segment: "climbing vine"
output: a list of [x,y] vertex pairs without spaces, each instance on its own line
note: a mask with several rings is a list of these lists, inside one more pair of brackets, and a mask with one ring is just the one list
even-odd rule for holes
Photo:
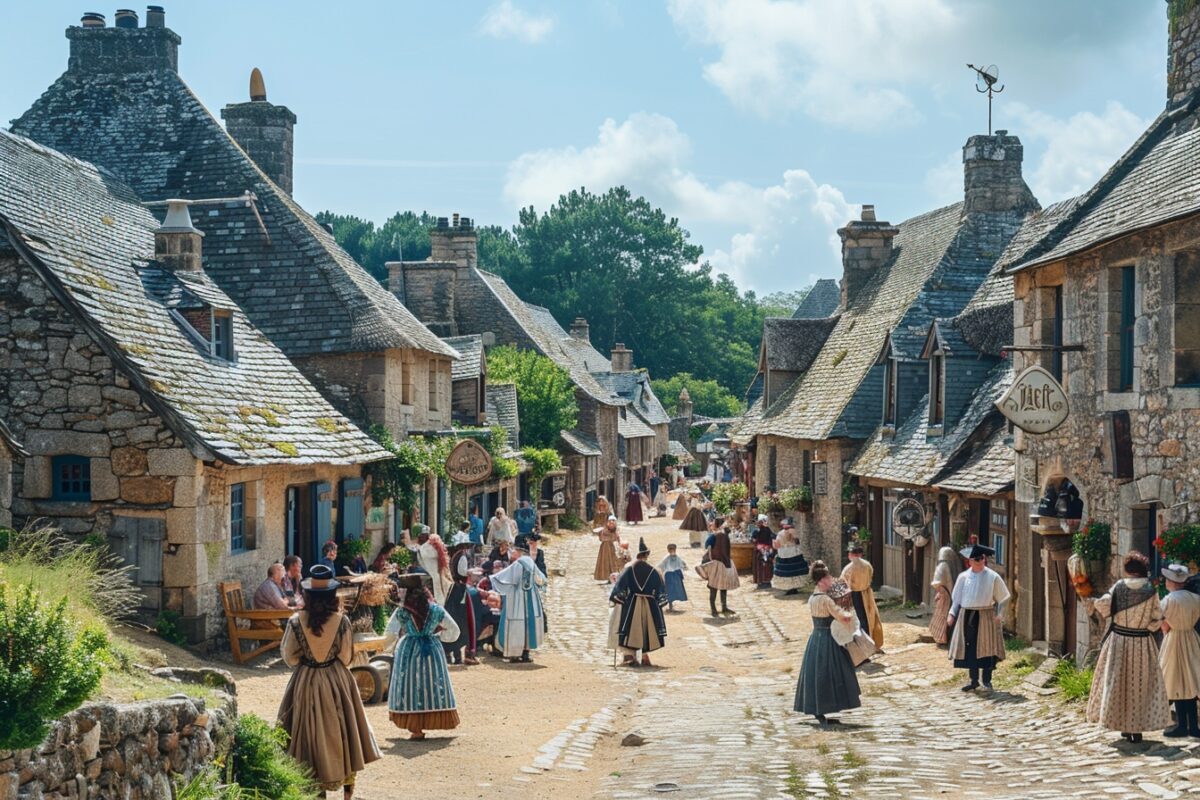
[[457,440],[447,437],[430,438],[414,436],[397,443],[387,429],[380,425],[372,425],[368,432],[393,457],[369,464],[364,471],[371,480],[371,494],[373,504],[378,506],[390,499],[401,509],[410,510],[417,505],[419,488],[428,476],[446,477],[445,461]]
[[547,448],[526,447],[521,450],[522,457],[531,467],[531,486],[540,489],[542,481],[549,473],[563,468],[560,456],[557,451]]

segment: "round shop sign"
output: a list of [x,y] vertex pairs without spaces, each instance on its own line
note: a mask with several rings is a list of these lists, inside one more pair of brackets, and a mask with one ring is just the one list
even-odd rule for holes
[[892,513],[892,524],[894,532],[905,539],[916,540],[924,535],[926,526],[926,520],[925,507],[918,497],[911,496],[904,496],[896,504]]
[[448,477],[454,482],[465,485],[476,484],[487,480],[491,475],[493,467],[491,455],[483,446],[473,439],[463,439],[453,449],[448,457],[445,464]]
[[1049,372],[1040,366],[1035,365],[1028,368],[1016,377],[1013,384],[995,404],[998,410],[1017,427],[1028,433],[1041,434],[1053,431],[1063,423],[1069,414],[1068,399],[1061,385]]

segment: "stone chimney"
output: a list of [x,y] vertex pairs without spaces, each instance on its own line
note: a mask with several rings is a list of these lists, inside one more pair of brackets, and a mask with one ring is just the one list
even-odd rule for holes
[[204,234],[194,227],[189,210],[191,201],[179,199],[172,199],[167,201],[168,210],[165,218],[159,229],[155,231],[155,259],[166,268],[172,271],[187,272],[198,272],[202,270],[202,239]]
[[684,417],[690,420],[693,415],[693,404],[688,389],[684,386],[680,392],[677,402],[676,411],[678,417]]
[[473,268],[477,267],[477,234],[471,219],[455,213],[451,219],[438,218],[434,227],[429,230],[432,250],[430,260],[436,262],[448,262],[456,264],[460,267]]
[[439,337],[455,336],[459,334],[455,310],[458,272],[460,267],[453,263],[426,260],[422,261],[395,261],[385,263],[388,273],[388,288],[409,310],[415,317]]
[[148,8],[146,28],[138,28],[138,14],[128,8],[116,11],[114,27],[107,27],[104,15],[93,12],[84,14],[79,25],[67,28],[66,35],[71,45],[67,72],[79,74],[125,74],[161,70],[177,71],[180,37],[165,26],[165,17],[160,6],[152,6]]
[[1022,176],[1023,147],[1018,137],[1008,135],[1008,130],[997,130],[993,136],[981,135],[971,136],[963,149],[964,175],[964,212],[1036,211],[1040,206]]
[[569,333],[571,337],[581,340],[585,342],[590,342],[590,329],[589,324],[585,318],[577,317],[571,324]]
[[272,104],[268,100],[262,73],[255,67],[250,75],[250,102],[225,105],[221,112],[228,133],[273,182],[289,194],[293,194],[294,126],[297,119],[295,114],[285,106]]
[[900,229],[888,222],[877,220],[874,205],[863,205],[860,220],[852,221],[838,231],[842,244],[843,277],[841,283],[841,297],[840,304],[843,309],[847,308],[880,267],[887,263],[892,255],[892,241]]
[[1186,0],[1168,0],[1169,42],[1167,69],[1168,82],[1167,87],[1168,107],[1181,103],[1200,87],[1200,4]]
[[623,343],[618,342],[614,344],[611,354],[611,366],[612,372],[629,372],[633,370],[633,352],[625,347]]

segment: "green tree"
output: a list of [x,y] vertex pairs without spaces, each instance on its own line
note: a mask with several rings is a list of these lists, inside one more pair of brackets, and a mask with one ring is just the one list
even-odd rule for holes
[[573,381],[568,373],[549,359],[531,350],[520,350],[512,346],[505,345],[492,348],[487,352],[488,382],[494,384],[515,383],[518,400],[518,413],[522,444],[530,447],[551,448],[556,447],[560,430],[572,430],[577,423],[578,407],[575,398]]
[[714,380],[699,379],[688,373],[678,373],[667,379],[652,380],[651,385],[654,392],[669,412],[676,408],[681,390],[686,387],[689,393],[695,414],[713,417],[726,417],[738,415],[744,410],[742,401]]
[[340,246],[372,275],[383,283],[387,284],[386,262],[400,260],[424,260],[431,255],[431,245],[428,231],[436,222],[436,218],[423,211],[419,215],[410,211],[396,213],[377,229],[374,223],[354,216],[339,215],[326,211],[316,215],[317,222],[332,225],[334,236]]
[[804,300],[812,287],[811,286],[792,291],[776,291],[759,298],[758,302],[766,316],[775,316],[790,317]]

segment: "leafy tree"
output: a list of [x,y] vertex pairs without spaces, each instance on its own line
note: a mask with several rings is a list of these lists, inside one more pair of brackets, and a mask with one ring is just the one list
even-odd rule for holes
[[811,286],[793,291],[776,291],[759,298],[758,302],[764,311],[766,316],[779,316],[790,317],[807,296],[812,287]]
[[548,358],[530,350],[522,350],[506,345],[491,348],[487,353],[488,382],[494,384],[515,383],[518,400],[518,413],[522,443],[530,447],[553,448],[557,443],[560,431],[573,429],[577,422],[578,408],[575,398],[573,381],[568,373]]
[[354,259],[385,285],[388,277],[385,262],[400,260],[424,260],[431,255],[431,245],[428,230],[436,223],[436,218],[425,212],[418,214],[408,211],[395,214],[377,229],[374,223],[354,216],[340,215],[325,211],[316,215],[317,222],[332,225],[335,239]]
[[651,384],[653,391],[667,409],[672,412],[676,407],[681,390],[686,387],[690,396],[695,414],[713,417],[725,417],[738,415],[743,409],[742,402],[715,381],[698,379],[688,373],[679,373],[667,379],[652,380]]

